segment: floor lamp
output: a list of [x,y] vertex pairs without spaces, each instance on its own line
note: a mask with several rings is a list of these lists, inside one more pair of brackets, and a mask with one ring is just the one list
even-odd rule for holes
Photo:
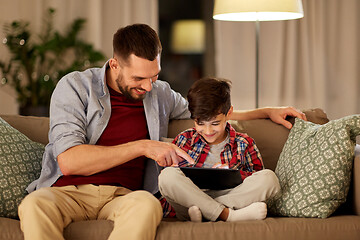
[[259,106],[259,43],[260,21],[265,21],[286,20],[302,18],[304,15],[303,13],[302,0],[215,0],[213,16],[214,20],[235,21],[254,21],[256,26],[256,67],[255,90],[255,105],[257,109]]

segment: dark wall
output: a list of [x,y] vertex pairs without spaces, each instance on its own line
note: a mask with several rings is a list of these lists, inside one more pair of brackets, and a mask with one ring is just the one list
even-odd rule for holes
[[[176,54],[171,51],[171,26],[176,20],[187,19],[202,19],[207,22],[212,21],[210,15],[212,15],[212,0],[159,0],[159,34],[161,42],[162,42],[163,50],[161,62],[162,70],[159,79],[169,82],[171,86],[174,90],[179,92],[184,96],[186,96],[188,90],[192,83],[198,79],[208,74],[204,73],[205,66],[204,65],[207,61],[203,58],[208,55],[206,53],[198,54]],[[211,45],[206,43],[206,52],[212,49]]]

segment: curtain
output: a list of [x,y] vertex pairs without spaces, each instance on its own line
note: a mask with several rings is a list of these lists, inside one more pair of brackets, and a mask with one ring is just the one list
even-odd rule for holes
[[[0,29],[5,22],[22,19],[30,22],[30,29],[37,34],[41,29],[45,12],[50,7],[56,9],[54,20],[54,28],[60,31],[64,31],[67,26],[76,18],[86,18],[85,26],[80,36],[88,42],[94,45],[97,50],[101,50],[109,59],[112,55],[112,38],[117,29],[126,25],[136,23],[146,23],[156,30],[158,29],[158,0],[10,0],[0,0]],[[5,114],[17,114],[16,94],[10,87],[0,87],[0,113]],[[0,44],[0,59],[5,60],[8,55],[6,47]],[[0,36],[1,42],[4,37],[3,32],[0,31]]]
[[[360,113],[360,14],[360,0],[303,0],[304,18],[297,20],[266,22],[260,22],[259,51],[259,107],[291,105],[300,109],[319,107],[325,110],[330,119],[340,118],[347,115]],[[233,81],[232,100],[235,109],[250,109],[255,107],[255,22],[229,22],[215,21],[216,68],[217,76],[227,78]]]

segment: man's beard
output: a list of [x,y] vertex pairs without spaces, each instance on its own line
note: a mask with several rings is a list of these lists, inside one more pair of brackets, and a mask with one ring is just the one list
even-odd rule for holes
[[128,100],[136,102],[137,101],[141,101],[145,98],[145,94],[143,95],[139,95],[139,97],[137,98],[133,97],[131,94],[130,90],[132,90],[127,87],[128,86],[123,87],[121,86],[121,82],[123,82],[122,79],[122,77],[119,77],[116,81],[117,86],[121,92]]

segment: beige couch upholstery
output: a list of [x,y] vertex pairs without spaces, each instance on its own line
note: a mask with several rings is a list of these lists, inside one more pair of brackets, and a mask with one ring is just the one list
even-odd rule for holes
[[[304,240],[333,239],[360,239],[360,146],[357,144],[354,162],[353,179],[347,202],[341,206],[339,210],[327,219],[275,217],[269,215],[265,220],[253,221],[243,221],[234,223],[220,222],[206,222],[202,223],[182,222],[171,219],[164,219],[158,228],[156,239],[160,240],[171,239],[260,239],[293,240],[300,239]],[[259,148],[264,160],[265,167],[274,170],[280,153],[288,135],[289,131],[283,127],[274,123],[267,119],[247,121],[235,121],[231,122],[237,131],[245,132],[254,138]],[[112,222],[103,220],[72,222],[64,231],[65,239],[78,239],[95,240],[107,239],[113,226]],[[0,116],[6,121],[33,140],[42,143],[47,143],[47,135],[49,122],[48,118],[16,116]],[[0,217],[0,240],[23,239],[18,220]],[[175,120],[170,123],[168,137],[173,137],[181,131],[192,126],[192,120]],[[320,109],[305,111],[309,120],[316,123],[322,124],[328,121],[326,114]]]

